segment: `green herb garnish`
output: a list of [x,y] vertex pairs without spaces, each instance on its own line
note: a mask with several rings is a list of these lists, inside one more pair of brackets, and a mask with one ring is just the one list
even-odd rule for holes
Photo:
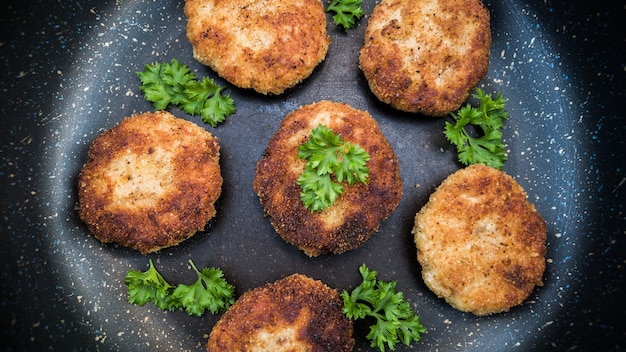
[[221,91],[226,87],[217,85],[212,79],[206,77],[200,82],[189,67],[174,59],[169,63],[155,63],[146,65],[143,71],[136,73],[142,83],[140,88],[144,93],[145,99],[153,103],[156,110],[164,110],[171,104],[177,106],[189,114],[201,117],[202,121],[214,127],[225,120],[225,118],[235,112],[234,102],[229,95],[222,95]]
[[349,293],[345,289],[341,295],[344,303],[343,312],[347,317],[354,320],[370,318],[375,318],[375,324],[371,325],[367,339],[371,341],[371,347],[376,347],[383,352],[387,346],[390,350],[394,350],[396,344],[401,342],[408,346],[413,342],[418,342],[426,330],[412,310],[409,302],[404,299],[402,292],[396,292],[396,281],[388,282],[376,279],[377,272],[369,270],[364,263],[359,269],[363,282]]
[[364,12],[361,6],[362,4],[362,0],[332,0],[332,1],[325,11],[328,12],[332,11],[336,14],[333,17],[334,23],[338,26],[343,27],[346,32],[350,29],[355,26],[355,22],[363,16]]
[[337,134],[322,124],[311,131],[309,140],[298,147],[298,158],[307,160],[304,172],[299,177],[297,181],[302,190],[300,195],[305,207],[312,211],[319,211],[328,208],[344,190],[341,183],[345,181],[351,185],[358,182],[367,183],[369,174],[366,164],[370,157],[368,153],[358,145],[345,141]]
[[[479,100],[479,107],[474,107],[468,104],[459,110],[457,114],[452,113],[455,123],[446,122],[444,133],[447,139],[455,145],[458,153],[458,160],[466,165],[481,163],[501,170],[507,158],[506,146],[503,142],[501,129],[504,122],[508,117],[508,113],[505,109],[506,102],[499,92],[495,101],[478,87],[473,97]],[[478,137],[473,137],[467,129],[468,125],[478,126],[482,135]]]
[[188,261],[198,276],[197,281],[191,285],[180,284],[176,286],[170,285],[156,269],[151,259],[150,268],[145,272],[130,270],[125,278],[125,282],[128,287],[129,302],[142,306],[149,302],[163,310],[172,310],[181,309],[186,311],[189,315],[200,316],[208,309],[213,314],[227,310],[234,302],[234,287],[225,280],[221,269],[211,268],[204,268],[199,272],[192,260]]

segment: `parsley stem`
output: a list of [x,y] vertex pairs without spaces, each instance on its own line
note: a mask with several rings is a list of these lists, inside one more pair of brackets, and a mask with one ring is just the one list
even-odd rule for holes
[[189,261],[188,261],[192,267],[196,272],[197,273],[199,273],[199,271],[192,260],[190,258]]

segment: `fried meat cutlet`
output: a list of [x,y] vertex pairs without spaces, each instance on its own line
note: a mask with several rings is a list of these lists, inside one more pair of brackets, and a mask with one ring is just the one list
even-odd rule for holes
[[205,225],[216,213],[214,204],[221,194],[222,180],[219,163],[220,149],[217,138],[202,128],[188,121],[177,118],[167,112],[159,111],[134,115],[124,119],[116,126],[104,132],[93,140],[88,153],[88,159],[78,178],[78,193],[79,215],[96,238],[106,243],[114,243],[135,249],[144,254],[177,244],[203,229]]
[[417,258],[422,268],[422,275],[426,284],[437,296],[442,297],[456,309],[480,315],[485,315],[507,311],[512,307],[520,304],[529,296],[536,286],[542,286],[542,276],[545,270],[546,236],[546,223],[528,199],[526,193],[514,179],[502,171],[480,164],[475,164],[454,173],[441,183],[427,203],[416,215],[413,233],[417,248]]
[[445,115],[457,109],[469,96],[470,92],[487,73],[491,43],[490,22],[490,14],[480,0],[382,0],[372,12],[365,33],[365,41],[360,53],[360,66],[372,92],[380,100],[399,110],[434,116]]
[[186,0],[184,10],[188,20],[186,33],[188,39],[192,45],[194,58],[201,63],[210,67],[222,77],[236,86],[243,88],[251,88],[262,94],[280,94],[310,76],[316,66],[325,58],[330,42],[326,27],[326,19],[322,2],[318,0],[300,0],[290,1],[282,0],[268,1],[246,0]]
[[207,351],[241,351],[256,352],[305,351],[309,352],[322,351],[352,351],[354,345],[352,320],[346,318],[342,312],[342,302],[338,293],[321,282],[300,274],[294,274],[285,278],[254,289],[243,294],[221,318],[211,331],[207,345]]
[[[281,122],[279,130],[275,133],[257,164],[253,187],[276,232],[286,241],[296,246],[310,256],[316,256],[329,253],[341,253],[361,246],[398,205],[402,195],[402,184],[399,174],[399,163],[391,147],[376,122],[367,112],[355,109],[346,104],[327,101],[323,101],[298,108],[292,112]],[[321,124],[330,129],[344,140],[358,145],[370,154],[370,159],[366,165],[369,169],[369,179],[367,184],[344,185],[344,191],[331,206],[321,211],[312,212],[304,206],[300,196],[301,188],[296,181],[305,168],[306,161],[297,157],[298,146],[307,141],[312,130]]]

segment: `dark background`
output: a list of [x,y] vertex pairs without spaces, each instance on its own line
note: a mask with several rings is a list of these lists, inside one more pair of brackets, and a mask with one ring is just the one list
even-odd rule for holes
[[[587,350],[620,351],[626,349],[625,303],[626,227],[624,208],[626,178],[624,113],[626,65],[625,2],[621,1],[485,1],[492,14],[493,43],[489,74],[479,85],[488,92],[503,91],[511,116],[504,131],[510,158],[505,168],[525,189],[548,223],[548,262],[543,287],[537,289],[525,303],[504,314],[480,318],[458,312],[437,298],[422,283],[410,232],[413,217],[442,179],[459,168],[453,149],[441,134],[443,120],[397,112],[378,102],[369,92],[356,63],[367,17],[348,33],[336,29],[328,16],[332,43],[327,58],[306,81],[281,96],[266,97],[232,87],[192,59],[190,47],[184,35],[183,1],[140,2],[124,1],[8,1],[0,17],[0,202],[2,313],[0,346],[4,351],[43,350],[111,351],[116,350],[201,350],[218,316],[190,317],[180,312],[164,313],[151,306],[140,307],[128,305],[123,279],[128,269],[146,270],[148,257],[154,259],[158,269],[172,282],[191,282],[195,276],[185,263],[191,258],[199,266],[220,266],[240,293],[295,272],[305,273],[339,290],[350,289],[359,283],[358,266],[365,262],[385,280],[396,280],[429,332],[412,349],[433,351],[466,350]],[[237,106],[237,113],[216,129],[204,126],[220,139],[225,186],[213,227],[177,247],[148,256],[95,241],[75,213],[76,180],[91,140],[125,116],[152,109],[139,92],[136,74],[146,63],[173,59],[186,63],[200,76],[209,76],[226,85]],[[340,255],[308,258],[274,234],[251,188],[254,166],[283,116],[298,107],[322,99],[343,101],[373,114],[399,157],[405,192],[399,207],[363,247]],[[364,325],[356,325],[357,350],[368,350]],[[173,114],[201,124],[197,119],[172,108]],[[375,2],[364,0],[365,13],[370,14]]]

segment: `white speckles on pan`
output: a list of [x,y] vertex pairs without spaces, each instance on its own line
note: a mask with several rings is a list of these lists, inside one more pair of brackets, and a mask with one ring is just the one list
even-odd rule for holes
[[[167,280],[190,283],[196,278],[186,262],[192,258],[197,265],[221,267],[239,295],[247,290],[298,271],[338,289],[351,289],[359,283],[358,266],[365,262],[385,280],[396,280],[429,331],[413,349],[398,345],[397,350],[567,350],[615,343],[626,338],[613,321],[623,311],[624,245],[624,181],[626,174],[623,124],[616,121],[624,99],[624,48],[609,49],[613,41],[609,35],[619,13],[591,4],[529,4],[523,1],[484,1],[492,13],[493,43],[489,73],[479,86],[491,94],[501,90],[508,101],[510,117],[503,130],[510,158],[504,169],[522,185],[548,224],[548,253],[544,287],[537,289],[525,303],[504,314],[479,318],[457,311],[435,297],[422,282],[410,233],[413,217],[442,179],[460,167],[453,150],[442,133],[444,119],[423,118],[395,111],[375,100],[358,68],[358,54],[367,17],[348,33],[334,27],[328,14],[329,32],[333,39],[327,58],[306,81],[278,97],[268,97],[227,86],[238,110],[216,129],[204,125],[219,138],[222,149],[221,165],[225,183],[216,218],[207,231],[175,247],[145,257],[131,250],[101,244],[90,235],[75,213],[76,181],[91,139],[126,116],[153,109],[143,98],[136,75],[148,63],[176,58],[191,67],[200,77],[209,76],[226,85],[215,73],[194,61],[184,32],[186,23],[181,1],[121,2],[15,2],[0,19],[0,46],[3,125],[0,130],[1,236],[3,315],[1,346],[21,350],[100,350],[201,351],[218,316],[191,317],[182,312],[162,312],[150,304],[143,307],[128,304],[124,277],[129,269],[145,270],[151,257]],[[343,101],[374,115],[400,160],[405,194],[398,208],[362,248],[336,256],[308,258],[278,238],[268,222],[251,187],[255,163],[283,117],[298,107],[322,99]],[[357,350],[369,350],[363,327],[357,327]],[[200,120],[172,108],[173,113],[203,126]],[[365,13],[370,13],[376,2],[364,0]]]

